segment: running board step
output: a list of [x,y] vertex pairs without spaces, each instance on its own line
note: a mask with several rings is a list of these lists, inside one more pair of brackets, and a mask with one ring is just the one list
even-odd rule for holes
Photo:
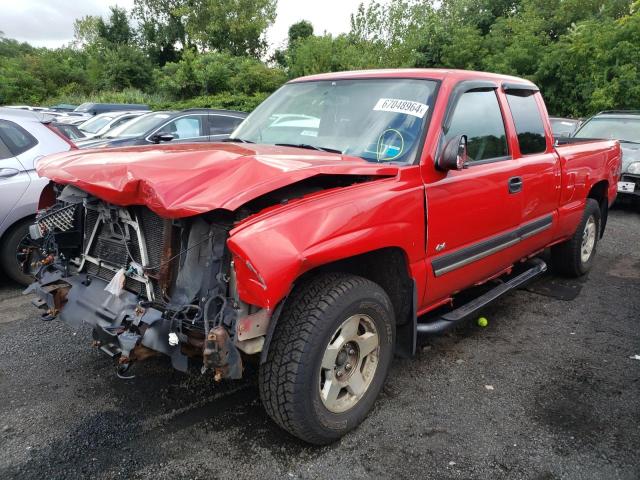
[[432,334],[441,333],[457,325],[484,307],[509,291],[513,290],[532,279],[542,274],[547,270],[547,266],[545,262],[539,258],[535,258],[528,263],[533,266],[522,273],[499,285],[469,302],[431,322],[417,324],[417,332],[421,334]]

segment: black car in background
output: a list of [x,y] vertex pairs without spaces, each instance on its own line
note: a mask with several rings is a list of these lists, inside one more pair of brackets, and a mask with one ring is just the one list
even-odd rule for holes
[[618,200],[633,200],[640,205],[640,110],[611,110],[600,112],[585,121],[572,137],[579,138],[610,139],[619,140],[622,153],[622,161],[621,176],[618,183]]
[[246,117],[246,113],[237,111],[206,109],[190,109],[181,111],[160,111],[148,113],[130,121],[125,124],[110,131],[103,137],[77,142],[78,148],[97,148],[157,144],[163,142],[181,143],[219,141],[227,138]]
[[67,104],[61,103],[63,104],[59,104],[49,107],[49,110],[57,112],[71,112],[75,110],[78,106],[79,105]]
[[137,104],[120,104],[100,103],[86,102],[75,108],[74,112],[89,115],[96,115],[102,113],[120,111],[134,111],[138,110],[149,111],[150,109],[149,105]]

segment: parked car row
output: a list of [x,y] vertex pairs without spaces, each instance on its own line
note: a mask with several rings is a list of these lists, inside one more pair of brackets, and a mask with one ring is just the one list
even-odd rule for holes
[[[151,112],[144,110],[145,106],[125,105],[85,104],[78,107],[89,113],[88,117],[62,117],[58,112],[36,107],[16,106],[9,108],[0,108],[0,268],[12,280],[25,285],[31,282],[30,270],[36,251],[29,243],[27,232],[36,212],[41,191],[48,181],[37,176],[34,169],[37,161],[43,156],[76,148],[98,148],[165,143],[207,142],[225,139],[247,116],[245,112],[209,109],[192,109],[181,111],[169,111]],[[102,108],[116,108],[115,110],[101,113]]]
[[78,148],[98,148],[124,146],[154,144],[168,142],[176,143],[217,141],[225,139],[246,117],[247,113],[236,111],[204,109],[191,109],[180,111],[162,111],[147,113],[109,130],[98,136],[77,142]]

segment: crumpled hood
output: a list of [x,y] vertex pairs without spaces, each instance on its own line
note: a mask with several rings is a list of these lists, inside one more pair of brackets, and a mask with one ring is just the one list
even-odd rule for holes
[[145,205],[162,217],[179,218],[207,212],[216,209],[234,210],[246,202],[271,191],[320,174],[380,176],[393,176],[397,174],[399,166],[371,163],[359,158],[296,148],[225,143],[203,143],[119,148],[115,149],[78,150],[52,155],[39,160],[37,167],[38,174],[61,184],[71,184],[107,202],[118,205]]

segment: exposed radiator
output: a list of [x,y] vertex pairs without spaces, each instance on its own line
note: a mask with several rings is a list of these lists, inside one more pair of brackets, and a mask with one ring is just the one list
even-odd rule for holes
[[[94,238],[89,249],[89,255],[103,262],[104,267],[88,261],[85,264],[85,270],[89,274],[107,281],[111,280],[114,274],[113,269],[127,268],[130,262],[129,253],[137,263],[142,264],[141,250],[135,230],[126,224],[127,234],[126,246],[118,229],[115,234],[108,223],[100,222]],[[143,207],[130,207],[129,211],[132,218],[138,218],[139,226],[142,232],[147,251],[148,266],[158,266],[161,262],[164,246],[165,228],[171,228],[170,224],[147,208]],[[99,216],[99,212],[87,208],[84,226],[85,251]],[[125,281],[125,289],[147,299],[147,294],[144,283],[127,277]],[[163,296],[157,279],[151,278],[151,283],[156,301],[163,302]]]

